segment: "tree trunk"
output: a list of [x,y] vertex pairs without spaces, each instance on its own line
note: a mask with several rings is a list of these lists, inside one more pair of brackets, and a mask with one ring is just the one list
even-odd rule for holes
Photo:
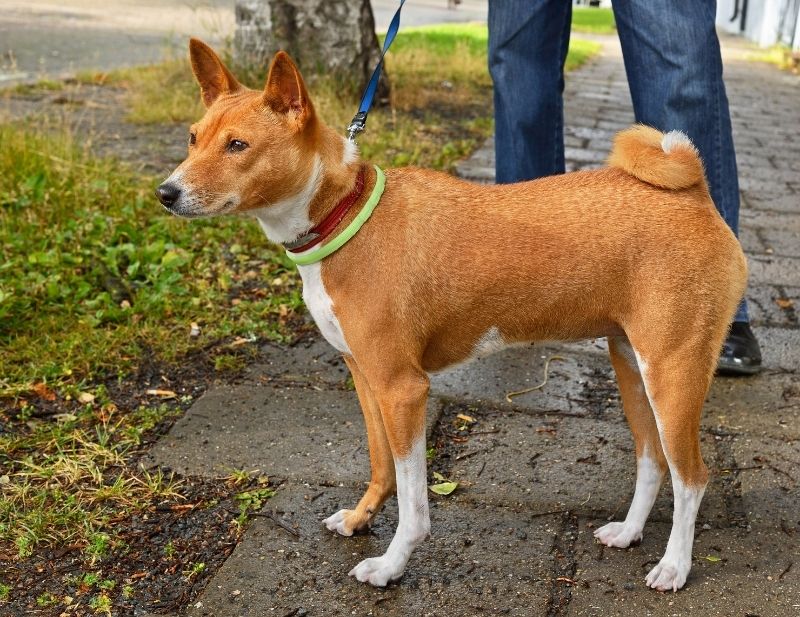
[[[236,30],[234,44],[235,61],[241,66],[265,71],[273,54],[280,49],[287,51],[299,65],[307,78],[321,72],[332,74],[344,84],[363,90],[380,56],[380,50],[375,31],[374,18],[369,0],[236,0]],[[384,76],[378,91],[378,99],[387,100],[389,92],[388,81]]]

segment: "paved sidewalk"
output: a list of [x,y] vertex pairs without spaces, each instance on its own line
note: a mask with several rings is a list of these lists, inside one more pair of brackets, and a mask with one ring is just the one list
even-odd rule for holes
[[[693,569],[684,592],[664,595],[645,588],[643,578],[665,549],[672,507],[669,487],[662,491],[640,545],[626,550],[607,549],[593,541],[592,530],[610,519],[624,517],[634,486],[634,455],[603,341],[568,345],[516,348],[434,378],[429,414],[429,444],[437,448],[432,467],[461,484],[451,497],[431,496],[432,538],[414,553],[403,580],[379,591],[347,578],[347,572],[364,557],[382,554],[398,522],[396,503],[391,499],[370,534],[349,538],[337,537],[322,527],[321,519],[358,501],[369,472],[363,421],[343,363],[324,342],[316,341],[289,349],[267,346],[268,363],[251,367],[242,385],[214,389],[201,398],[152,451],[150,461],[185,473],[218,476],[234,466],[268,474],[281,486],[264,510],[284,524],[258,517],[188,614],[201,616],[402,615],[646,615],[771,616],[800,615],[800,371],[800,330],[796,308],[800,302],[800,144],[794,138],[800,118],[798,79],[768,66],[731,59],[727,67],[745,203],[742,240],[752,265],[750,296],[757,333],[764,344],[766,371],[755,379],[716,379],[702,421],[702,445],[712,476],[698,519]],[[568,158],[572,169],[597,165],[605,158],[613,133],[633,121],[617,44],[607,41],[602,56],[569,76],[567,90]],[[483,181],[491,178],[491,149],[480,151],[460,172]],[[546,359],[557,354],[565,359],[551,364],[547,387],[505,403],[505,392],[540,383]],[[478,420],[468,430],[460,430],[459,413]]]

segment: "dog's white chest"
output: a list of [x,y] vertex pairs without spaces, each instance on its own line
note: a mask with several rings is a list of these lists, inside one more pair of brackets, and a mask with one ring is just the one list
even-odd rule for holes
[[338,320],[333,311],[333,303],[324,286],[321,276],[321,269],[320,262],[306,266],[299,266],[298,269],[303,281],[303,299],[316,324],[327,341],[340,352],[351,354],[346,342]]

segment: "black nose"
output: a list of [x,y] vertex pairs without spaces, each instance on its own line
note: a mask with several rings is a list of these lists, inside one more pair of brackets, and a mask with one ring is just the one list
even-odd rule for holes
[[168,208],[174,205],[179,199],[181,192],[180,188],[170,183],[163,183],[155,190],[156,196],[163,205]]

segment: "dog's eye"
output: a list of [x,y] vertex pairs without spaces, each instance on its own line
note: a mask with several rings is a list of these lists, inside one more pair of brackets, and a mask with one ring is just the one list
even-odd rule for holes
[[227,146],[227,150],[230,152],[240,152],[246,149],[249,145],[245,142],[240,140],[235,139],[231,140]]
[[196,135],[193,131],[192,133],[190,133],[189,141],[189,145],[195,145],[196,141]]

